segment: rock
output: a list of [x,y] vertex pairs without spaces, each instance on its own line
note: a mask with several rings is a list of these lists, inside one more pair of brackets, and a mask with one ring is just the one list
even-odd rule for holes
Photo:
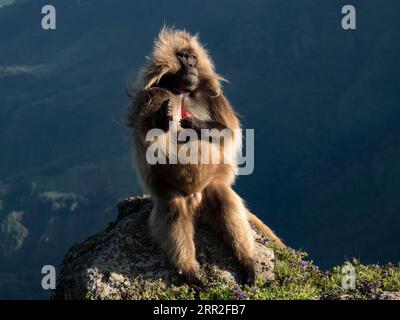
[[384,292],[379,295],[379,300],[400,300],[400,292]]
[[[145,196],[128,198],[119,204],[119,215],[116,221],[105,230],[72,247],[66,255],[61,266],[56,289],[52,294],[52,299],[141,299],[160,298],[168,290],[177,290],[184,285],[163,254],[152,242],[148,235],[147,221],[153,205],[149,197]],[[196,226],[196,248],[202,274],[211,279],[217,279],[223,283],[237,285],[240,276],[239,267],[230,249],[225,246],[215,234],[203,226]],[[273,251],[259,240],[260,236],[253,230],[256,241],[256,267],[259,275],[269,282],[273,281],[274,255]]]

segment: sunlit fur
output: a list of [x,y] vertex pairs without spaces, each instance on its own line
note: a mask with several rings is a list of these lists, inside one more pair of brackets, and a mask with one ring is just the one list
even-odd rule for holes
[[197,54],[197,66],[199,73],[201,82],[206,83],[215,95],[221,95],[221,86],[220,81],[224,80],[221,76],[216,73],[214,65],[206,49],[199,43],[197,35],[193,36],[184,31],[167,28],[163,28],[154,43],[153,51],[150,57],[147,57],[149,64],[143,69],[142,74],[143,88],[148,89],[157,85],[161,78],[168,73],[175,73],[180,69],[180,65],[175,53],[191,49]]
[[[176,74],[181,67],[175,53],[191,49],[197,56],[197,66],[199,73],[199,85],[191,94],[189,103],[201,110],[211,119],[222,124],[229,130],[240,129],[240,123],[234,111],[222,93],[221,84],[223,78],[216,73],[213,62],[204,48],[199,42],[197,36],[193,36],[184,31],[163,28],[155,41],[153,51],[140,75],[140,86],[134,97],[128,119],[128,124],[134,129],[132,135],[134,143],[136,168],[145,188],[151,195],[155,203],[149,222],[151,235],[168,256],[173,265],[189,279],[194,278],[198,270],[193,239],[195,216],[199,216],[201,221],[217,231],[232,249],[240,264],[250,275],[246,282],[254,284],[254,252],[254,243],[250,223],[254,224],[257,228],[275,241],[278,245],[283,246],[279,238],[255,216],[248,211],[242,200],[232,189],[237,171],[237,165],[235,161],[229,164],[151,165],[146,161],[146,151],[151,142],[146,141],[146,134],[153,126],[153,119],[163,102],[168,99],[174,101],[180,97],[167,88],[158,87],[162,78],[170,74]],[[221,148],[232,148],[234,154],[241,150],[241,136],[236,130],[232,144],[223,144]],[[169,132],[165,132],[164,137],[168,140]]]

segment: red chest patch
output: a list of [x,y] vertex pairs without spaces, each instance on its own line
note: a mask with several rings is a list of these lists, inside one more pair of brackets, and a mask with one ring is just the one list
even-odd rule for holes
[[184,119],[191,117],[192,115],[183,104],[181,107],[181,118]]

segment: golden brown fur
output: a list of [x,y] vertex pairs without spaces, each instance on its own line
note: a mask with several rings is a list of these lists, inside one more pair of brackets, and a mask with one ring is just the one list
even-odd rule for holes
[[[200,214],[202,222],[207,223],[222,235],[227,244],[231,246],[238,260],[246,271],[251,273],[254,268],[254,243],[249,222],[254,224],[262,232],[273,239],[279,245],[284,246],[276,235],[256,217],[247,210],[242,200],[232,189],[237,169],[234,159],[228,164],[149,164],[146,159],[146,150],[153,143],[146,140],[146,135],[149,130],[154,128],[154,118],[164,101],[169,99],[174,106],[173,110],[179,108],[184,99],[180,94],[161,86],[163,77],[178,73],[180,66],[175,54],[181,50],[190,50],[196,53],[199,76],[199,84],[185,101],[199,116],[216,121],[234,133],[232,142],[224,142],[216,152],[222,153],[230,148],[233,156],[241,149],[241,136],[234,130],[240,128],[240,123],[234,111],[222,93],[220,81],[224,79],[216,73],[212,61],[207,52],[200,44],[197,37],[184,32],[164,28],[156,40],[149,64],[142,72],[142,84],[135,97],[129,117],[129,125],[134,128],[133,137],[135,148],[135,160],[138,171],[145,187],[151,194],[156,204],[150,218],[150,230],[153,237],[166,253],[173,264],[190,280],[195,279],[198,267],[193,239],[194,233],[194,215]],[[200,141],[210,148],[215,148],[209,141]],[[165,138],[170,139],[169,132],[164,132]],[[178,112],[173,116],[179,120]],[[248,281],[254,284],[254,278]]]

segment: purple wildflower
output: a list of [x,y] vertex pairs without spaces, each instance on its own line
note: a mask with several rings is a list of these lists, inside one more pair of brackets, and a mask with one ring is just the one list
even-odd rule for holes
[[236,288],[238,289],[235,289],[233,293],[235,293],[233,294],[239,298],[239,299],[243,299],[247,296],[239,289],[241,288]]
[[370,287],[370,291],[373,292],[375,292],[375,288],[372,284]]

